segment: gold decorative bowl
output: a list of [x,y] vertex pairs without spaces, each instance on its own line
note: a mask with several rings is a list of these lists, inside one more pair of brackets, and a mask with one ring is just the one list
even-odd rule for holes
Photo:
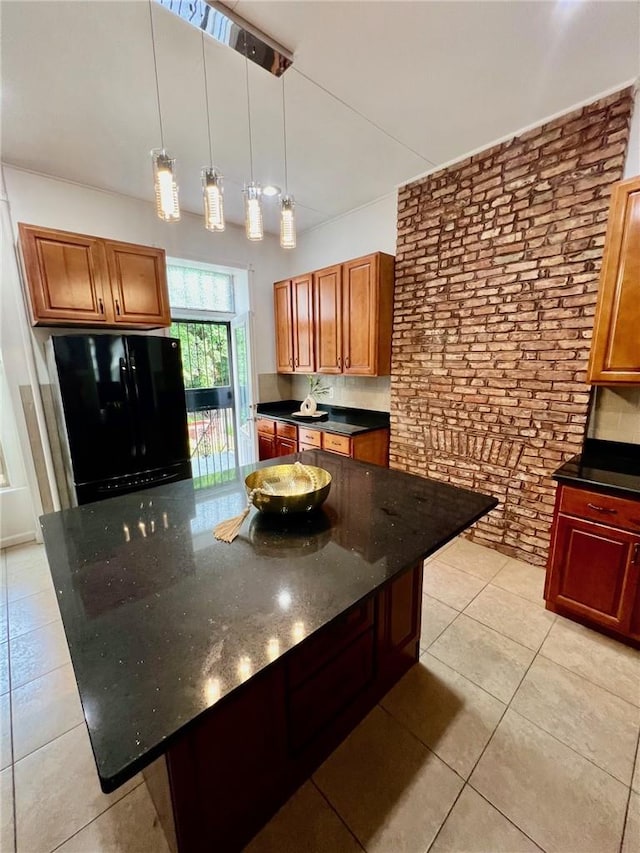
[[320,506],[326,498],[330,490],[332,478],[327,470],[297,462],[293,464],[278,465],[262,468],[253,472],[245,478],[245,484],[249,499],[258,510],[265,513],[284,514],[309,512]]

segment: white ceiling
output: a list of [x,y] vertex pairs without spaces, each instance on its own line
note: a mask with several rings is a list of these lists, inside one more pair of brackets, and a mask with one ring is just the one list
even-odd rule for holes
[[[286,78],[290,190],[297,198],[299,231],[388,193],[395,185],[632,79],[640,73],[640,3],[567,0],[544,2],[335,2],[238,0],[227,5],[293,51],[296,59]],[[152,199],[149,150],[160,145],[147,3],[130,0],[20,2],[3,0],[0,9],[2,17],[2,160],[21,167],[141,198]],[[188,24],[154,2],[154,16],[166,145],[177,158],[182,208],[200,212],[200,170],[208,161],[200,34]],[[206,51],[216,163],[225,175],[227,218],[242,222],[241,188],[249,173],[244,60],[239,54],[207,38]],[[281,81],[250,63],[255,179],[283,185]],[[267,229],[277,231],[276,203],[265,202]]]

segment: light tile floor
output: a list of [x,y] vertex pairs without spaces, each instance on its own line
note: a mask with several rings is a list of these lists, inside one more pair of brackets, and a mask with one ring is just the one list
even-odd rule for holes
[[[247,848],[248,853],[428,853],[513,853],[545,850],[561,853],[640,853],[640,653],[544,610],[542,596],[543,570],[461,539],[438,552],[425,566],[421,659],[291,799]],[[44,549],[33,545],[6,550],[0,557],[0,851],[31,853],[169,853],[152,803],[139,776],[108,797],[100,792]]]

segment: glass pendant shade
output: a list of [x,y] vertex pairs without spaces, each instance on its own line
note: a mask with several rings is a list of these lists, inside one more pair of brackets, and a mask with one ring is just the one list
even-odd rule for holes
[[280,246],[285,249],[292,249],[296,247],[295,209],[295,204],[293,196],[282,196],[281,201],[280,230]]
[[245,186],[245,219],[246,235],[249,240],[254,241],[258,241],[263,239],[263,220],[261,204],[261,187],[258,183],[251,182]]
[[205,227],[207,230],[220,232],[225,230],[224,210],[223,201],[223,176],[213,168],[206,168],[202,170],[203,193],[205,222]]
[[168,222],[177,221],[181,218],[178,199],[178,189],[175,176],[175,159],[171,158],[164,149],[156,149],[151,152],[153,165],[156,211],[159,218]]

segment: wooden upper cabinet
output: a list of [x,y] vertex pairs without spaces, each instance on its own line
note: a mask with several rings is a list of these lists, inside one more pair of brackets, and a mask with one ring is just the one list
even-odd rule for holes
[[314,371],[313,302],[312,275],[310,274],[293,279],[277,282],[274,286],[274,309],[276,333],[276,351],[277,373],[310,373]]
[[166,263],[164,250],[114,241],[105,241],[106,254],[112,291],[114,315],[115,323],[125,325],[140,325],[169,326],[171,322],[166,285]]
[[640,176],[617,184],[613,189],[604,254],[587,381],[593,384],[640,384]]
[[291,282],[288,280],[279,282],[274,285],[274,306],[276,337],[276,353],[277,373],[293,373],[293,323],[291,293]]
[[84,325],[107,324],[109,317],[107,312],[111,301],[104,251],[101,241],[91,237],[30,226],[19,223],[19,232],[33,325],[67,325],[71,323],[80,323]]
[[312,274],[294,278],[291,283],[292,309],[292,320],[294,372],[310,373],[314,371],[314,333],[313,310],[313,293]]
[[394,273],[394,257],[386,254],[376,253],[284,282],[275,283],[275,305],[278,372],[295,372],[373,376],[390,374]]
[[315,331],[315,345],[316,369],[317,373],[336,374],[342,373],[342,268],[339,264],[314,273],[313,278],[314,283]]
[[96,326],[151,329],[170,325],[170,319],[164,250],[28,225],[19,223],[19,232],[33,325],[79,326],[88,327]]
[[390,372],[394,270],[394,258],[379,253],[354,260],[342,265],[343,373],[354,375],[384,375]]

